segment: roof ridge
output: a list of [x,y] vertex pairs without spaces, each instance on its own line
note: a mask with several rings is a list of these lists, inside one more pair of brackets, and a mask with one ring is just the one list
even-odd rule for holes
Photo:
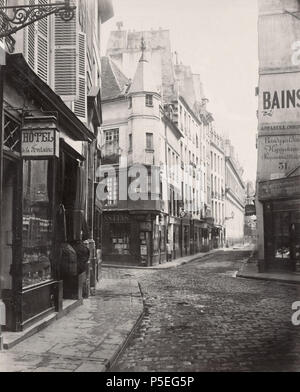
[[108,56],[108,60],[113,74],[120,91],[122,94],[122,92],[124,89],[121,85],[119,79],[116,75],[115,69],[117,69],[124,78],[127,79],[128,82],[129,80],[126,76],[122,71],[115,63],[111,58],[112,57]]

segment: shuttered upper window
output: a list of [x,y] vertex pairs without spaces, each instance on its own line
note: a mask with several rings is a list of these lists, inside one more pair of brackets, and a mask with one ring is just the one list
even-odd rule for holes
[[[27,61],[29,65],[36,73],[45,83],[49,83],[49,18],[45,18],[27,27],[24,34],[24,54]],[[32,5],[37,4],[44,5],[49,2],[46,0],[29,0],[29,4]]]
[[[79,65],[77,53],[78,53],[78,12],[75,11],[75,16],[71,21],[65,22],[58,16],[54,16],[54,89],[57,94],[60,95],[63,100],[71,102],[79,99],[79,79],[77,76],[79,72]],[[77,7],[77,1],[71,2]]]
[[87,59],[86,38],[86,34],[80,32],[78,38],[79,48],[78,46],[79,64],[79,75],[78,73],[79,81],[79,99],[74,102],[74,112],[83,122],[87,122],[87,82],[86,77],[87,73],[86,66]]
[[[5,7],[6,5],[6,0],[0,0],[0,7]],[[1,15],[0,16],[0,26],[2,26],[3,22]],[[0,42],[3,43],[4,41],[4,39],[2,38],[0,38]]]

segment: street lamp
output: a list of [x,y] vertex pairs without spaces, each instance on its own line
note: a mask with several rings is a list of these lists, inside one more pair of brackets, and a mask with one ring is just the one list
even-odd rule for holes
[[32,24],[53,14],[58,15],[63,20],[67,22],[73,19],[76,7],[70,4],[71,0],[66,0],[63,2],[45,4],[23,5],[6,6],[0,8],[0,38],[7,37]]

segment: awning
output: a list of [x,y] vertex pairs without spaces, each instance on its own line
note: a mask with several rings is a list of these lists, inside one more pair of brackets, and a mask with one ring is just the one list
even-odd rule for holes
[[51,112],[57,112],[58,122],[70,136],[73,140],[90,142],[94,140],[95,136],[79,119],[55,92],[44,82],[38,76],[29,66],[25,60],[22,54],[7,54],[7,77],[9,77],[18,85],[22,88],[26,88],[28,91],[32,91],[33,95],[39,102],[44,111]]

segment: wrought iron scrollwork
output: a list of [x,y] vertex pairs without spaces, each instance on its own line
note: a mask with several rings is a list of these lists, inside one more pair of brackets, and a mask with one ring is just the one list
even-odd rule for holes
[[53,14],[58,15],[63,21],[67,22],[73,19],[75,15],[75,6],[70,5],[70,1],[67,0],[63,3],[45,4],[14,6],[0,7],[0,38],[7,37],[13,34],[27,26],[38,21],[47,17]]

